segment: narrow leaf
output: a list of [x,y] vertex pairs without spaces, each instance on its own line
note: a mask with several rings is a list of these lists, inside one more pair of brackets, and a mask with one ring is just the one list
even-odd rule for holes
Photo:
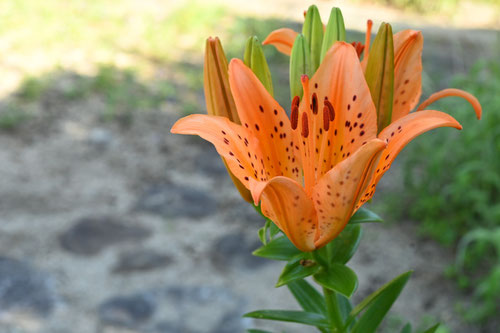
[[411,333],[412,331],[412,327],[410,323],[407,323],[402,329],[400,333]]
[[357,287],[358,283],[357,277],[355,273],[348,267],[342,264],[336,263],[332,263],[328,268],[328,270],[325,269],[314,275],[314,278],[317,283],[324,287],[342,294],[349,298],[353,294]]
[[423,332],[424,333],[435,333],[438,329],[440,327],[440,323],[437,324],[428,329]]
[[378,132],[381,132],[385,127],[391,123],[394,87],[394,51],[392,27],[387,23],[382,23],[377,34],[370,50],[370,55],[368,59],[365,75],[371,94],[374,103],[377,110]]
[[272,240],[265,245],[259,248],[253,252],[253,255],[269,259],[276,260],[281,260],[288,261],[292,259],[296,256],[303,253],[295,247],[288,239],[285,235]]
[[341,10],[338,8],[334,7],[331,11],[329,19],[325,32],[322,45],[320,61],[322,61],[326,53],[336,41],[345,41],[345,28],[344,21]]
[[349,299],[343,295],[339,293],[336,293],[337,301],[341,316],[344,322],[348,317],[348,316],[352,309],[352,305]]
[[337,263],[344,264],[348,262],[352,257],[356,251],[359,245],[362,235],[362,230],[360,224],[355,224],[353,225],[347,225],[341,233],[327,246],[330,253],[330,258],[332,258],[332,261]]
[[325,314],[325,302],[323,296],[312,286],[304,279],[298,279],[287,284],[288,288],[299,304],[306,312],[311,312],[316,313]]
[[290,282],[307,277],[316,273],[322,267],[315,262],[299,257],[288,262],[284,268],[277,282],[276,287],[282,286]]
[[290,62],[289,79],[291,96],[292,100],[296,95],[301,98],[303,93],[302,91],[301,76],[304,74],[311,76],[310,52],[309,47],[305,38],[303,34],[298,34],[293,45],[290,57]]
[[257,37],[253,36],[248,39],[246,45],[244,55],[244,62],[246,66],[250,68],[259,79],[269,93],[273,96],[273,88],[271,74],[265,57],[263,51],[262,46],[260,42]]
[[353,328],[352,333],[371,333],[375,331],[401,292],[408,280],[412,272],[411,270],[399,276],[376,291],[367,297],[352,310],[346,325],[347,327],[352,319],[365,309],[366,310]]
[[261,319],[289,322],[297,323],[324,328],[329,328],[329,324],[326,318],[322,315],[314,313],[299,311],[275,310],[259,310],[257,311],[251,312],[244,315],[243,317]]
[[314,5],[310,5],[306,14],[302,32],[309,46],[310,50],[312,73],[314,73],[319,66],[320,62],[320,58],[322,45],[323,41],[323,26],[319,12],[318,8]]
[[362,207],[353,215],[349,221],[349,224],[368,223],[379,223],[383,222],[382,218],[373,212],[367,209]]

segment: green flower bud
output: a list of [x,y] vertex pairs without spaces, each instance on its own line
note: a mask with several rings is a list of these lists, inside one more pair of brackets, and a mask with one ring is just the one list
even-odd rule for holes
[[253,72],[259,79],[269,93],[273,96],[273,90],[272,79],[270,71],[265,57],[262,48],[262,46],[257,37],[253,36],[247,40],[244,54],[244,62],[246,66],[250,68]]
[[334,7],[331,11],[328,23],[326,28],[321,50],[321,56],[320,60],[322,61],[326,53],[335,42],[340,41],[345,41],[345,28],[344,21],[341,10],[338,8]]
[[311,5],[308,10],[306,14],[302,32],[310,48],[310,54],[312,70],[312,74],[319,68],[321,51],[323,40],[323,26],[319,12],[318,8],[314,5]]
[[291,97],[292,99],[296,96],[302,97],[303,90],[301,80],[301,76],[304,74],[311,75],[311,68],[309,52],[309,48],[306,41],[304,35],[300,34],[296,37],[293,45],[290,57],[290,85]]
[[387,23],[382,23],[372,45],[365,73],[366,80],[368,84],[377,112],[378,132],[381,132],[385,127],[391,123],[393,102],[394,84],[394,56],[393,35],[391,25]]

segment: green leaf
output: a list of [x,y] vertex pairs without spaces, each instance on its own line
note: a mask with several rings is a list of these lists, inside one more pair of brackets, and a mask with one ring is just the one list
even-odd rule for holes
[[340,41],[345,41],[345,28],[344,21],[341,10],[338,8],[334,7],[331,11],[329,19],[325,32],[322,45],[320,61],[322,61],[325,55],[330,48],[335,42]]
[[271,333],[273,332],[257,329],[250,329],[246,331],[248,332],[246,333]]
[[320,58],[322,45],[323,41],[323,26],[318,8],[314,5],[310,5],[306,14],[302,32],[308,45],[309,45],[310,50],[312,73],[313,74],[319,66],[320,62]]
[[301,307],[307,312],[311,312],[316,313],[325,314],[326,305],[323,296],[312,286],[304,279],[299,279],[286,284],[292,294],[298,302]]
[[275,260],[279,260],[288,261],[292,259],[296,256],[303,253],[295,247],[288,239],[285,235],[280,237],[276,238],[259,248],[254,251],[253,255],[269,259]]
[[275,287],[279,287],[298,279],[302,279],[311,275],[315,274],[322,267],[316,263],[316,262],[298,257],[288,262],[284,268]]
[[428,329],[423,332],[424,333],[435,333],[438,329],[440,327],[440,323],[437,324]]
[[269,93],[273,96],[273,90],[272,79],[268,64],[264,55],[261,44],[256,36],[248,38],[246,45],[244,55],[244,61],[245,65],[251,69],[261,82]]
[[342,294],[349,298],[353,294],[357,287],[358,283],[357,277],[355,273],[348,267],[342,264],[337,263],[333,263],[327,268],[314,275],[315,281],[324,287]]
[[367,209],[362,207],[353,215],[349,221],[349,224],[370,223],[379,223],[383,222],[382,218],[373,212]]
[[299,34],[296,38],[293,45],[290,57],[290,64],[289,77],[290,89],[292,100],[295,96],[302,97],[303,91],[301,80],[301,76],[305,74],[310,76],[311,72],[310,53],[309,47],[305,38],[303,34]]
[[269,227],[269,231],[270,239],[272,240],[280,231],[280,230],[274,223],[269,220],[266,220],[271,222]]
[[340,313],[342,317],[343,321],[345,321],[348,317],[348,316],[352,309],[352,305],[349,299],[343,295],[339,293],[336,293],[337,301]]
[[392,115],[393,98],[394,88],[394,52],[392,26],[387,23],[382,23],[371,47],[365,73],[365,77],[369,87],[373,101],[377,110],[378,132],[381,132],[385,127],[391,123]]
[[324,328],[329,328],[329,324],[326,318],[322,315],[314,313],[299,311],[275,310],[259,310],[257,311],[251,312],[244,315],[242,317],[261,319],[281,321],[288,322],[298,323],[313,326]]
[[356,251],[359,245],[362,235],[362,230],[360,224],[355,224],[353,225],[347,225],[344,229],[327,247],[330,252],[330,258],[332,258],[332,261],[337,263],[344,264],[348,262],[352,257]]
[[264,226],[258,230],[258,236],[261,242],[265,245],[267,244],[267,237],[266,237],[268,225],[268,223],[270,222],[266,221]]
[[366,310],[353,328],[352,333],[370,333],[375,331],[401,292],[408,280],[412,272],[411,270],[399,276],[382,287],[367,297],[352,310],[348,320],[347,319],[346,328],[350,323],[361,311]]
[[411,333],[412,331],[412,327],[410,323],[407,323],[402,329],[400,333]]

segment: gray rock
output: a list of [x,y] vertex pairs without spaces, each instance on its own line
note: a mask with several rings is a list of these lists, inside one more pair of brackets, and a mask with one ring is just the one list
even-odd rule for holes
[[106,301],[99,306],[99,316],[100,320],[103,324],[116,326],[129,327],[137,327],[152,318],[156,310],[156,302],[153,296],[147,293],[143,293],[129,296],[120,296],[112,298]]
[[251,253],[260,246],[259,241],[250,242],[246,240],[243,234],[239,233],[235,233],[231,234],[225,235],[215,241],[210,255],[212,264],[219,270],[224,271],[228,270],[230,268],[245,267],[243,268],[255,269],[269,262],[269,260],[254,256]]
[[242,318],[243,313],[236,311],[231,311],[226,314],[222,317],[220,321],[209,333],[230,333],[245,332],[245,329],[248,328],[251,321],[247,320],[250,318]]
[[63,249],[75,254],[89,256],[95,255],[105,248],[115,244],[127,242],[137,242],[145,239],[150,236],[151,232],[144,227],[124,224],[113,217],[102,216],[100,217],[85,217],[78,220],[74,226],[59,236],[59,242]]
[[201,218],[215,213],[217,209],[214,197],[201,189],[183,185],[169,184],[158,184],[150,187],[144,192],[138,201],[136,209],[140,211],[144,211],[170,218],[175,217]]
[[113,137],[110,131],[106,129],[102,128],[94,128],[89,132],[88,137],[88,142],[93,145],[99,148],[106,148],[112,142],[113,138]]
[[0,315],[10,311],[30,312],[41,317],[47,317],[52,313],[58,298],[56,293],[53,279],[49,274],[39,271],[28,264],[14,259],[4,257],[0,257]]
[[115,266],[113,270],[114,273],[128,273],[144,271],[148,271],[160,268],[164,268],[171,264],[173,260],[170,256],[157,252],[153,250],[145,249],[137,249],[136,251],[130,252],[121,253],[118,262]]
[[204,145],[202,151],[195,156],[193,171],[200,171],[208,176],[221,177],[229,177],[227,170],[222,160],[219,155],[211,143],[206,145]]

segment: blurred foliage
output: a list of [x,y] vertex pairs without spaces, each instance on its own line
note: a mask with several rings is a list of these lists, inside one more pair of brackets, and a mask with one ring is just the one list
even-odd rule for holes
[[[447,128],[436,131],[408,147],[407,158],[404,162],[403,174],[405,178],[405,195],[407,202],[402,206],[399,200],[398,207],[406,207],[404,212],[395,206],[393,210],[421,222],[419,228],[423,234],[431,237],[448,246],[457,244],[460,240],[477,235],[478,230],[490,230],[481,234],[498,233],[500,226],[500,147],[500,96],[497,92],[500,91],[500,64],[497,60],[479,61],[468,75],[456,77],[453,85],[472,93],[478,98],[484,108],[483,119],[477,121],[471,107],[461,99],[446,99],[436,103],[433,109],[448,111],[463,124],[464,128],[460,133]],[[473,291],[474,305],[466,308],[465,317],[471,320],[480,320],[499,312],[498,305],[500,301],[500,261],[499,256],[500,238],[476,237],[461,254],[460,269],[452,268],[449,273],[457,278],[461,286]]]
[[493,229],[489,229],[477,228],[467,233],[461,240],[459,244],[457,256],[456,266],[450,269],[449,274],[457,278],[461,287],[472,290],[471,305],[460,305],[465,315],[466,319],[473,321],[478,321],[497,314],[500,310],[500,231],[500,226]]
[[[397,8],[414,10],[425,13],[434,12],[447,12],[455,10],[459,4],[466,1],[460,0],[372,0],[370,1],[386,5],[397,7]],[[480,2],[494,4],[498,4],[497,0],[476,0],[476,2]]]
[[101,121],[107,121],[116,119],[123,123],[127,123],[131,121],[135,112],[158,108],[167,99],[176,99],[177,88],[167,81],[157,81],[152,84],[142,82],[133,70],[124,70],[108,65],[101,65],[95,76],[88,76],[61,70],[39,77],[29,77],[24,80],[15,94],[6,99],[0,106],[0,129],[9,130],[14,130],[31,119],[49,116],[54,109],[63,109],[72,103],[80,103],[88,99],[93,99],[97,101],[96,106]]

